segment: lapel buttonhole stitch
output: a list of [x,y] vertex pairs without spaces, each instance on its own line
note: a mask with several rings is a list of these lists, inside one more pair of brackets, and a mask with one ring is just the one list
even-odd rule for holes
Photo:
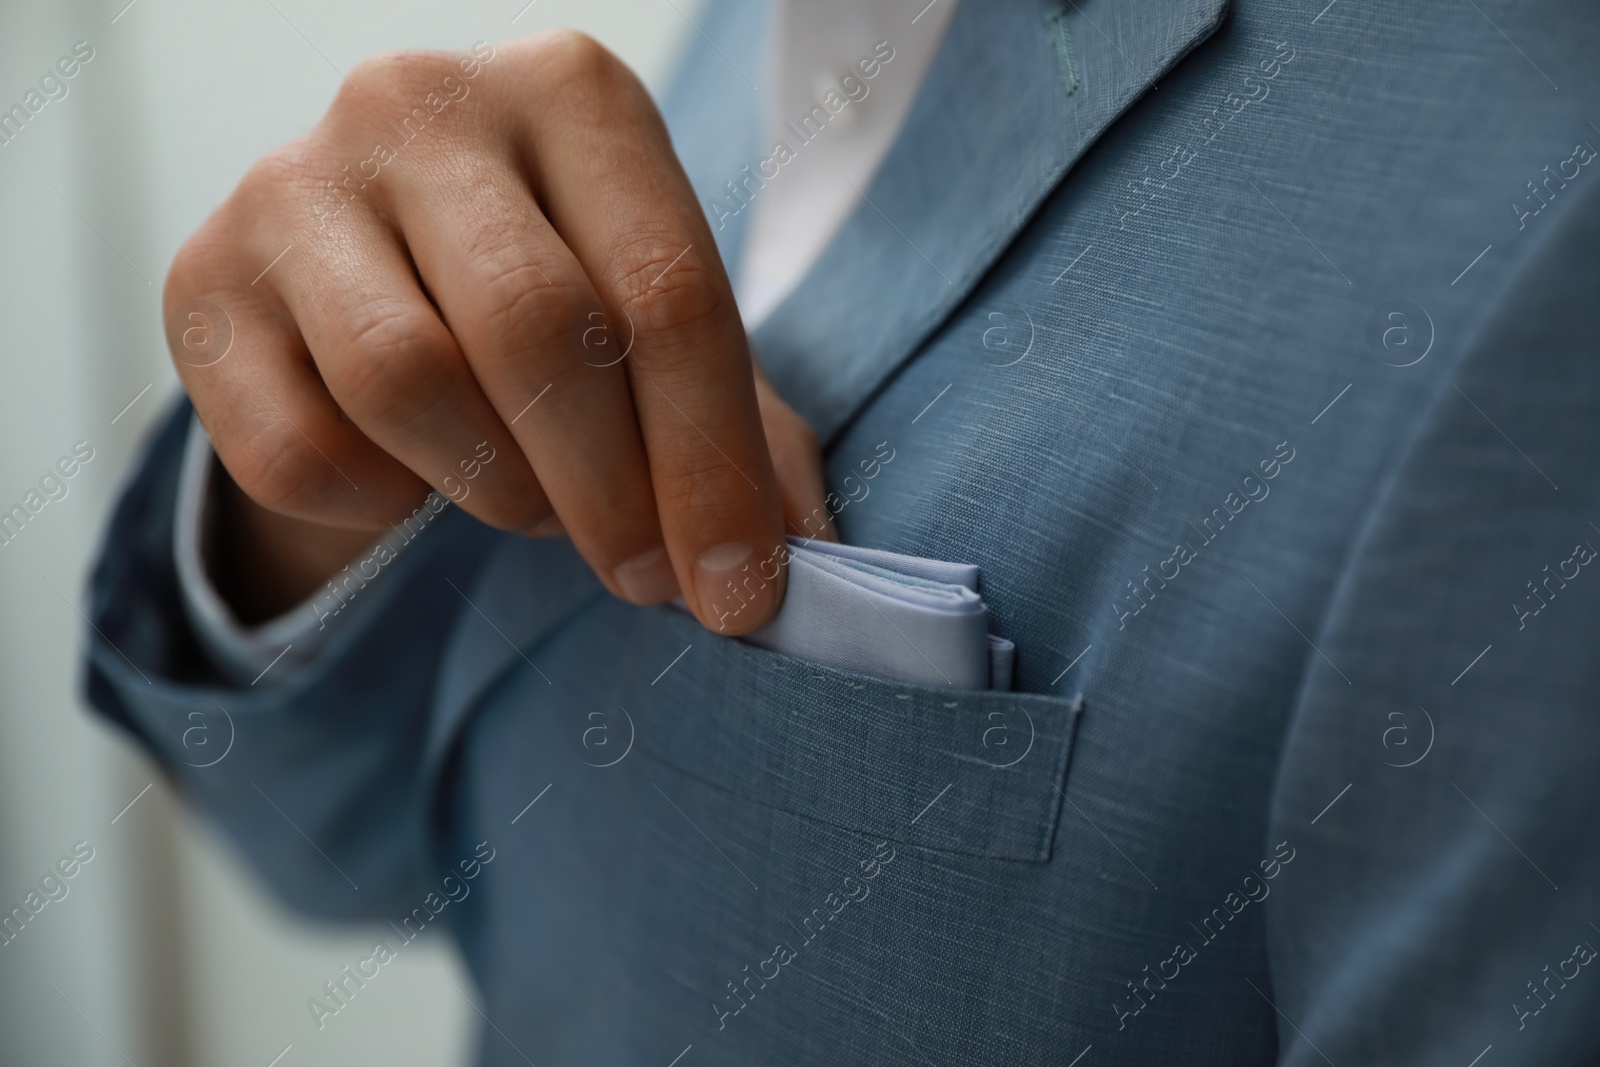
[[1075,51],[1065,9],[1059,8],[1047,14],[1046,21],[1050,33],[1062,82],[1067,96],[1071,95],[1080,87],[1080,75]]

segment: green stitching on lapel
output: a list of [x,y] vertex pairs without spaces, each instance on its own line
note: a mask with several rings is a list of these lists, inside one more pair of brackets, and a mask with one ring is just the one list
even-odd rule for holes
[[1065,9],[1058,9],[1046,15],[1046,21],[1050,30],[1060,73],[1066,94],[1069,96],[1080,87],[1080,78],[1076,56],[1069,27],[1067,25]]

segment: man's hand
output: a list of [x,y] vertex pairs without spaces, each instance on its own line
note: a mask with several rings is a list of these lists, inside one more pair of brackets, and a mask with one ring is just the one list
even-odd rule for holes
[[[705,625],[741,634],[768,622],[783,597],[783,534],[829,535],[816,438],[754,371],[745,332],[707,224],[648,93],[621,62],[586,36],[556,31],[458,55],[413,53],[376,58],[357,68],[321,123],[310,134],[262,159],[178,254],[165,288],[170,343],[179,373],[238,493],[226,494],[223,588],[257,618],[295,603],[381,530],[416,511],[431,485],[487,524],[533,535],[563,532],[614,594],[645,605],[682,593]],[[197,358],[183,337],[184,309],[200,300],[220,306],[232,322],[232,346],[218,362]]]

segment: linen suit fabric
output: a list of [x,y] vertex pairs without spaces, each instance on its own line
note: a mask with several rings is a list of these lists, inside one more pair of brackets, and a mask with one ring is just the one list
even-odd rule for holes
[[[1015,693],[927,690],[795,660],[709,634],[669,608],[637,609],[609,598],[566,546],[496,534],[455,513],[440,517],[304,672],[246,689],[222,684],[189,635],[171,578],[171,500],[186,406],[159,438],[113,519],[93,587],[88,675],[94,704],[134,734],[286,900],[315,915],[400,920],[481,840],[497,849],[466,900],[442,911],[480,986],[483,1063],[1020,1063],[1467,1063],[1482,1052],[1533,1065],[1594,1061],[1600,977],[1543,983],[1595,930],[1599,602],[1575,544],[1596,543],[1598,168],[1530,190],[1600,136],[1589,125],[1600,14],[1580,5],[1322,4],[991,1],[961,5],[900,139],[831,248],[754,336],[771,378],[824,435],[831,484],[888,441],[896,457],[835,519],[846,543],[978,565],[993,632],[1016,641]],[[707,203],[758,157],[756,96],[722,57],[755,54],[763,8],[715,3],[666,108],[680,154]],[[188,713],[222,705],[238,728],[229,758],[200,770],[182,748]],[[743,211],[718,236],[736,261]]]

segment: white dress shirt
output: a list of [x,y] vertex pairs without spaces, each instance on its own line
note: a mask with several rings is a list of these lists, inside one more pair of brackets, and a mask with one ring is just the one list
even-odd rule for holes
[[[768,44],[773,83],[764,100],[763,156],[781,141],[795,154],[752,200],[753,215],[736,287],[747,327],[754,329],[793,289],[854,210],[902,126],[956,5],[951,0],[804,0],[776,0]],[[823,131],[810,140],[799,120],[827,102],[831,92],[836,108]],[[879,68],[872,78],[862,77],[862,61]]]
[[[796,286],[857,205],[900,130],[958,1],[954,0],[775,0],[768,43],[771,77],[764,103],[763,155],[783,141],[793,154],[751,200],[752,216],[735,288],[746,327],[755,328]],[[328,631],[317,606],[323,590],[278,618],[253,628],[240,623],[209,581],[203,559],[211,500],[209,488],[215,456],[197,420],[191,429],[178,492],[174,550],[184,602],[198,637],[219,665],[240,682],[252,682],[271,666],[277,679],[313,658]],[[805,126],[801,120],[821,106],[829,121]]]

